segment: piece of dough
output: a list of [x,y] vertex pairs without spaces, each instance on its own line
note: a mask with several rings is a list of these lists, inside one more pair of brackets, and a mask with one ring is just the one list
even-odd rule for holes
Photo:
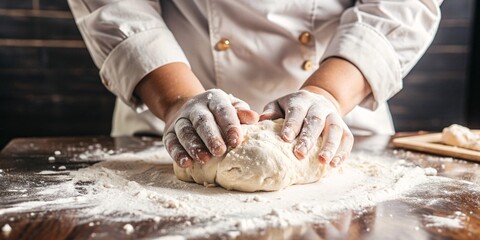
[[298,160],[293,153],[293,149],[296,141],[289,143],[284,142],[279,136],[283,123],[283,119],[273,121],[267,120],[251,125],[242,125],[245,135],[245,140],[238,146],[229,152],[223,158],[212,158],[204,166],[197,162],[188,168],[184,169],[174,163],[174,171],[178,179],[185,181],[199,183],[207,186],[211,184],[217,184],[227,189],[247,192],[262,191],[274,191],[279,190],[294,184],[302,184],[316,182],[329,171],[330,167],[321,163],[318,159],[319,146],[321,142],[320,138],[317,144],[306,158],[302,160]]
[[442,134],[442,142],[449,145],[465,148],[473,150],[480,151],[480,135],[473,132],[468,128],[462,126],[460,125],[454,124],[445,129],[444,127]]

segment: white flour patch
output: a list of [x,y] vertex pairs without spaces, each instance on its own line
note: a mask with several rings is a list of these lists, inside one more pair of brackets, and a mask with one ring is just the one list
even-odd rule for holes
[[[47,187],[38,193],[45,199],[17,204],[10,208],[0,209],[0,214],[40,209],[57,209],[77,207],[86,224],[102,217],[124,222],[132,222],[150,220],[157,222],[170,217],[183,217],[187,219],[184,224],[170,227],[162,230],[174,235],[180,235],[188,237],[203,236],[214,233],[223,233],[234,236],[241,232],[260,228],[296,225],[307,222],[320,222],[334,218],[336,213],[347,209],[360,210],[381,202],[401,198],[419,186],[436,185],[455,180],[436,176],[432,169],[424,169],[394,158],[363,153],[355,153],[340,168],[317,183],[292,186],[277,192],[268,192],[246,193],[228,191],[221,188],[207,188],[197,184],[178,181],[174,175],[170,158],[163,148],[159,147],[140,153],[126,153],[118,155],[106,154],[108,160],[77,171],[70,170],[63,183]],[[424,220],[431,224],[436,224],[438,219],[426,216]],[[124,228],[125,232],[133,233],[135,229],[128,223]],[[450,226],[460,226],[450,221]],[[47,174],[51,172],[43,171],[38,174]],[[56,171],[54,177],[61,177]]]
[[452,215],[451,215],[444,217],[437,216],[427,215],[424,216],[424,221],[426,222],[425,226],[427,227],[431,227],[452,228],[463,228],[464,226],[463,222],[466,218],[466,215],[460,212],[456,212]]
[[11,226],[9,224],[5,224],[2,228],[2,233],[5,238],[8,238],[12,230]]

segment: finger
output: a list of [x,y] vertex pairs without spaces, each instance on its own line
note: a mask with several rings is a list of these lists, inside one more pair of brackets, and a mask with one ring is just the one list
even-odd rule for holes
[[299,159],[304,159],[311,150],[312,148],[317,142],[325,126],[325,118],[321,112],[315,107],[311,107],[308,112],[304,120],[302,129],[295,147],[294,148],[294,152],[295,156]]
[[280,135],[283,140],[287,142],[290,142],[294,140],[300,131],[303,121],[305,118],[307,111],[306,107],[299,104],[294,104],[290,103],[286,106],[288,106],[285,111],[285,121]]
[[237,115],[239,119],[241,124],[253,124],[259,121],[259,114],[254,111],[245,109],[237,109]]
[[237,115],[237,111],[232,104],[227,94],[223,92],[219,92],[211,97],[208,102],[208,107],[215,118],[216,122],[224,134],[226,141],[230,147],[235,147],[243,141],[243,134],[241,130],[240,121]]
[[241,124],[252,124],[258,122],[259,116],[257,112],[251,110],[249,105],[245,102],[235,97],[231,94],[229,94],[230,99],[231,103],[237,111],[237,115],[239,119]]
[[260,115],[259,119],[260,121],[267,120],[273,120],[281,118],[285,117],[284,116],[283,112],[279,105],[277,101],[275,101],[268,103],[264,108],[264,110],[262,114]]
[[349,155],[353,147],[354,139],[353,134],[349,131],[344,131],[342,139],[338,149],[330,164],[332,167],[336,167],[340,165]]
[[211,155],[203,142],[194,129],[192,123],[188,119],[184,118],[180,118],[175,124],[174,128],[179,142],[193,160],[198,161],[202,164],[206,163],[211,157]]
[[319,154],[319,160],[326,164],[330,164],[334,154],[336,153],[341,141],[343,133],[342,121],[337,115],[331,114],[326,118],[325,131],[323,135],[322,147]]
[[212,155],[218,157],[223,155],[226,150],[226,146],[216,122],[214,117],[210,111],[206,109],[197,109],[190,112],[189,120],[190,120],[194,128]]
[[235,97],[231,94],[227,95],[229,96],[231,104],[237,109],[250,110],[250,106],[245,102],[242,100]]
[[186,168],[192,165],[193,162],[191,158],[187,152],[180,143],[175,133],[171,132],[164,135],[164,142],[166,149],[169,154],[177,164],[179,166],[183,168]]

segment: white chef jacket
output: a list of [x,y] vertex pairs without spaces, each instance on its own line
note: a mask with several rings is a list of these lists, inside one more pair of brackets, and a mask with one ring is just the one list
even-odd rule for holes
[[[354,134],[392,134],[394,129],[386,101],[402,88],[402,80],[426,50],[435,35],[440,19],[440,0],[266,0],[259,1],[239,0],[165,0],[68,0],[74,17],[94,62],[99,69],[103,84],[118,97],[114,113],[112,135],[130,135],[138,132],[162,134],[164,123],[153,115],[143,103],[132,94],[136,85],[147,74],[157,68],[172,62],[183,62],[189,66],[206,89],[219,88],[245,101],[256,111],[261,112],[266,103],[297,90],[322,61],[329,57],[341,57],[352,63],[361,71],[371,87],[372,93],[344,118]],[[306,32],[312,35],[312,41],[299,40],[301,34]],[[229,40],[228,48],[218,49],[217,43]]]

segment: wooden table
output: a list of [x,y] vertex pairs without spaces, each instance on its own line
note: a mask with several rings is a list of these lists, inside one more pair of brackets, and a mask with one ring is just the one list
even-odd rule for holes
[[[377,239],[480,239],[480,192],[466,192],[451,186],[445,186],[447,191],[455,191],[460,194],[443,196],[433,195],[427,190],[420,196],[426,199],[442,199],[441,204],[432,207],[419,202],[415,204],[406,203],[401,200],[394,200],[380,203],[363,211],[346,211],[328,223],[312,224],[282,228],[263,229],[256,233],[241,234],[238,239],[276,239],[287,236],[293,239],[320,239],[331,238],[356,239],[360,238]],[[125,137],[121,138],[99,137],[73,137],[69,138],[35,138],[15,139],[3,149],[0,155],[0,194],[0,209],[7,208],[13,204],[29,200],[36,197],[35,193],[28,190],[36,187],[58,184],[58,180],[33,173],[45,170],[50,170],[54,167],[66,166],[71,170],[89,166],[103,159],[79,159],[79,154],[92,145],[99,144],[103,147],[120,152],[145,150],[159,143],[158,139]],[[181,217],[163,220],[159,222],[147,221],[133,223],[136,230],[132,235],[126,235],[123,229],[124,223],[111,219],[98,221],[93,227],[81,222],[76,210],[68,209],[0,214],[0,228],[6,224],[13,227],[7,239],[83,239],[90,238],[111,239],[153,237],[158,237],[167,234],[161,231],[162,227],[181,223],[187,221]],[[402,157],[422,167],[432,167],[438,170],[438,175],[474,182],[480,180],[480,167],[477,163],[462,161],[437,162],[425,160],[425,154],[407,152]],[[390,136],[357,137],[354,151],[391,152],[396,151],[389,146]],[[464,228],[455,228],[413,225],[422,223],[424,214],[446,216],[462,212]],[[56,149],[62,153],[56,158],[54,163],[48,162],[48,158]],[[211,239],[221,239],[226,237],[220,233],[209,237]],[[0,229],[0,240],[6,237]],[[15,191],[15,189],[27,189],[23,191]]]

